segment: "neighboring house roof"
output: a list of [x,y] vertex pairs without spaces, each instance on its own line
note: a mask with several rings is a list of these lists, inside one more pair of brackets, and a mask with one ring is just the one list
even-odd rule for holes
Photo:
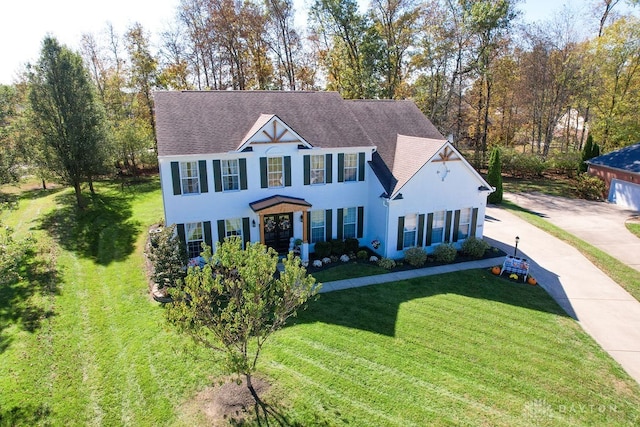
[[591,159],[587,161],[588,164],[607,167],[633,173],[640,173],[640,142],[623,148]]
[[431,122],[423,114],[412,101],[372,100],[344,100],[337,92],[269,91],[161,91],[155,93],[158,151],[159,156],[208,154],[234,151],[240,147],[265,124],[276,116],[309,144],[316,147],[327,148],[376,146],[377,150],[373,155],[370,165],[389,196],[399,188],[423,166],[446,141]]

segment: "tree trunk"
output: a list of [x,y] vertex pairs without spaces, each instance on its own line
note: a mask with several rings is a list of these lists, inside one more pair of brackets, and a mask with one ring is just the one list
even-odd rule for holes
[[78,208],[83,209],[85,208],[84,200],[81,193],[81,186],[79,181],[74,182],[74,189]]
[[42,189],[45,190],[47,189],[45,179],[42,179]]

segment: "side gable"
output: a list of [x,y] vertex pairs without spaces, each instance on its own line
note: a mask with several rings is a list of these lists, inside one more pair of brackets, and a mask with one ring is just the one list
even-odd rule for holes
[[398,135],[393,174],[398,180],[397,184],[390,195],[390,198],[394,198],[400,193],[402,189],[420,170],[430,163],[438,164],[437,172],[443,181],[450,171],[447,166],[447,162],[461,162],[464,166],[476,178],[478,187],[484,187],[490,191],[491,187],[486,181],[456,149],[451,143],[446,140],[410,137]]

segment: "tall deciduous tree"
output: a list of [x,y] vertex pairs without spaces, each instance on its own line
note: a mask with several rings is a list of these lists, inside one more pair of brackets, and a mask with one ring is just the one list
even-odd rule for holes
[[95,94],[95,90],[83,65],[81,57],[66,47],[60,45],[55,38],[45,37],[39,61],[29,72],[30,90],[29,97],[34,122],[42,137],[43,151],[48,168],[74,189],[78,206],[83,208],[84,204],[81,192],[81,184],[86,181],[92,182],[92,178],[102,171],[108,157],[108,141],[106,137],[104,125],[104,114]]
[[286,321],[298,311],[318,290],[314,279],[307,275],[298,258],[293,257],[292,253],[283,261],[284,269],[276,278],[277,252],[259,243],[249,244],[244,251],[240,239],[230,238],[219,244],[213,257],[208,247],[202,255],[207,261],[203,268],[190,268],[183,285],[169,290],[174,302],[167,305],[166,315],[168,320],[199,343],[215,351],[221,351],[225,354],[226,366],[229,372],[245,377],[247,386],[256,400],[260,401],[252,384],[252,378],[262,347],[270,336],[285,325]]

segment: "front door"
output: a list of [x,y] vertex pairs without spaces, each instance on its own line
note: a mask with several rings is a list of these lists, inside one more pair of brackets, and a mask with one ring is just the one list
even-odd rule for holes
[[273,248],[279,253],[287,253],[289,249],[290,239],[293,235],[292,224],[292,213],[280,213],[282,214],[266,215],[264,217],[264,233],[265,245]]

